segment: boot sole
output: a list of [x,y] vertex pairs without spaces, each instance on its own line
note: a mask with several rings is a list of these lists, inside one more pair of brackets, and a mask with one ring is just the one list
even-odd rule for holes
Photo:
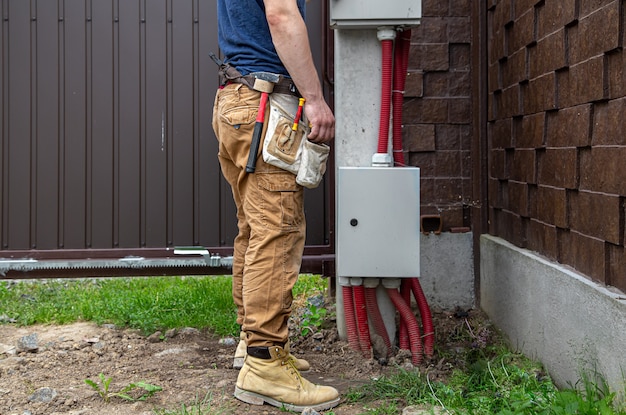
[[234,396],[238,399],[246,403],[253,405],[262,405],[266,403],[276,407],[283,408],[287,410],[300,413],[309,408],[316,410],[316,411],[321,410],[331,409],[339,404],[340,399],[338,396],[336,399],[312,405],[297,405],[285,403],[257,393],[240,389],[236,386]]
[[236,369],[240,369],[243,367],[244,361],[244,357],[235,357],[233,361],[233,368]]

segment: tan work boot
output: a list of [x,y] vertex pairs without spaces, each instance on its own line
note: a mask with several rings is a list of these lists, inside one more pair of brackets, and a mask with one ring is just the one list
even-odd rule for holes
[[240,333],[240,341],[236,349],[233,362],[233,369],[242,369],[246,355],[246,349],[245,334],[242,330]]
[[252,356],[249,352],[237,380],[234,396],[241,401],[254,405],[261,405],[265,403],[291,411],[300,412],[307,408],[322,410],[333,408],[339,403],[339,393],[334,387],[316,385],[303,378],[295,367],[294,361],[284,349],[278,346],[273,346],[266,349],[269,359]]
[[[242,369],[244,362],[247,352],[247,348],[245,340],[245,333],[241,331],[240,336],[240,341],[235,352],[233,363],[233,369]],[[289,342],[287,342],[284,349],[294,361],[295,367],[302,373],[307,373],[310,369],[310,365],[308,361],[304,359],[300,359],[290,354],[289,347]]]

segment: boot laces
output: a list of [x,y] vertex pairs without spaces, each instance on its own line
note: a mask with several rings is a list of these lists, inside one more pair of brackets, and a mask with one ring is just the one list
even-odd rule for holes
[[302,384],[302,379],[303,379],[299,371],[295,365],[295,358],[288,354],[286,356],[282,358],[282,365],[286,366],[286,369],[290,371],[297,379],[300,384]]

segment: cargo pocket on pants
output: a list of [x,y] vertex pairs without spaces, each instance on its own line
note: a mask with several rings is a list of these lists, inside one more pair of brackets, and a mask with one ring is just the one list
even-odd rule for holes
[[304,220],[303,193],[303,188],[295,182],[295,175],[282,170],[269,172],[256,173],[258,188],[258,200],[262,222],[266,227],[287,232],[298,231]]

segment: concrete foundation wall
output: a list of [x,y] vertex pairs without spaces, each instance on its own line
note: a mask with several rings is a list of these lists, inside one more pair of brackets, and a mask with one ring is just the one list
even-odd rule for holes
[[592,375],[594,370],[604,378],[615,392],[622,393],[624,389],[624,377],[626,373],[626,356],[623,351],[626,344],[626,296],[619,292],[613,292],[564,267],[511,244],[497,237],[484,234],[481,238],[481,258],[480,305],[496,326],[508,336],[512,346],[525,354],[542,362],[558,386],[567,387],[576,384],[583,372]]

